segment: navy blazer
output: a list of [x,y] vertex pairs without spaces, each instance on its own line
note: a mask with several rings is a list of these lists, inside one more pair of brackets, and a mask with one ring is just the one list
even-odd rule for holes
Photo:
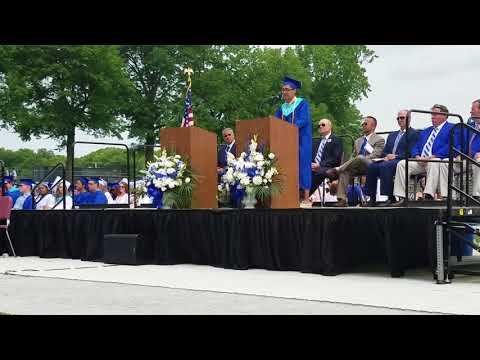
[[[441,159],[449,157],[449,138],[450,130],[456,125],[447,121],[444,124],[441,130],[437,135],[434,141],[432,148],[432,154]],[[424,129],[420,134],[419,139],[412,151],[412,157],[421,156],[423,148],[427,141],[430,135],[433,130],[433,126]]]
[[[325,168],[331,168],[336,167],[341,165],[342,158],[343,152],[343,145],[341,139],[333,134],[331,134],[323,150],[320,165],[320,167]],[[312,147],[312,163],[314,162],[318,151],[319,146],[322,140],[323,139],[316,139]]]
[[[398,134],[399,134],[400,130],[398,130],[389,134],[387,141],[382,154],[382,158],[389,154],[393,154],[393,148]],[[398,144],[396,151],[395,150],[396,159],[405,159],[406,143],[407,136],[403,135]],[[419,134],[417,130],[411,127],[408,131],[408,137],[410,150],[414,147],[418,140]]]
[[[220,147],[220,148],[217,155],[217,166],[223,168],[227,166],[227,155],[226,150],[228,145],[226,144],[222,144]],[[234,156],[236,153],[236,141],[231,148],[229,152],[233,154]]]

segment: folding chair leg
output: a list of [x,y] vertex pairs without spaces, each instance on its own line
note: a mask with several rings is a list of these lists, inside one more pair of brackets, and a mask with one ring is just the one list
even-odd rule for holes
[[325,205],[325,178],[324,181],[322,183],[322,199],[321,204],[323,208]]
[[16,254],[14,248],[12,244],[11,239],[9,235],[8,229],[6,229],[6,233],[8,241],[9,241],[10,247],[13,253],[13,256],[16,257]]

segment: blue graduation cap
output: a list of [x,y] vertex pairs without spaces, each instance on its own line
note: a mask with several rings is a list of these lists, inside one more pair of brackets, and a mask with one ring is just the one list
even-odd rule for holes
[[119,185],[118,183],[114,182],[109,182],[108,184],[108,188],[111,189],[117,188]]
[[294,79],[290,77],[286,76],[285,76],[283,80],[283,84],[286,85],[290,86],[293,89],[299,89],[302,87],[302,83],[301,82]]
[[13,176],[4,176],[3,178],[3,182],[13,183],[14,181]]
[[92,177],[88,180],[91,182],[93,182],[97,184],[98,185],[101,179],[98,177]]
[[31,179],[21,179],[19,184],[22,185],[26,185],[31,187],[36,183]]
[[79,179],[78,179],[84,186],[84,187],[88,185],[88,181],[90,181],[85,177],[79,177]]

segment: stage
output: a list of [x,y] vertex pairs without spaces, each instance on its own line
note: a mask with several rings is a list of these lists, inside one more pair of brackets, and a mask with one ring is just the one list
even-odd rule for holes
[[[104,234],[142,234],[145,242],[145,253],[149,264],[165,265],[170,264],[188,264],[207,265],[229,269],[260,269],[294,271],[327,275],[336,275],[353,271],[360,265],[371,264],[383,264],[393,277],[402,276],[407,269],[433,265],[434,241],[434,221],[441,219],[444,208],[340,208],[284,209],[273,210],[267,209],[238,210],[234,209],[156,210],[152,209],[89,209],[60,211],[12,211],[10,232],[17,255],[97,261],[103,258],[102,242]],[[2,241],[0,245],[3,254],[7,249],[7,241]]]

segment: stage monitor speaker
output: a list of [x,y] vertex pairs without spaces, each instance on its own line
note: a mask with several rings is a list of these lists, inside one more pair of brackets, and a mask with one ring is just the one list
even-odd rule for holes
[[103,261],[109,264],[132,265],[139,265],[146,264],[146,260],[142,236],[139,234],[105,234],[103,244]]

